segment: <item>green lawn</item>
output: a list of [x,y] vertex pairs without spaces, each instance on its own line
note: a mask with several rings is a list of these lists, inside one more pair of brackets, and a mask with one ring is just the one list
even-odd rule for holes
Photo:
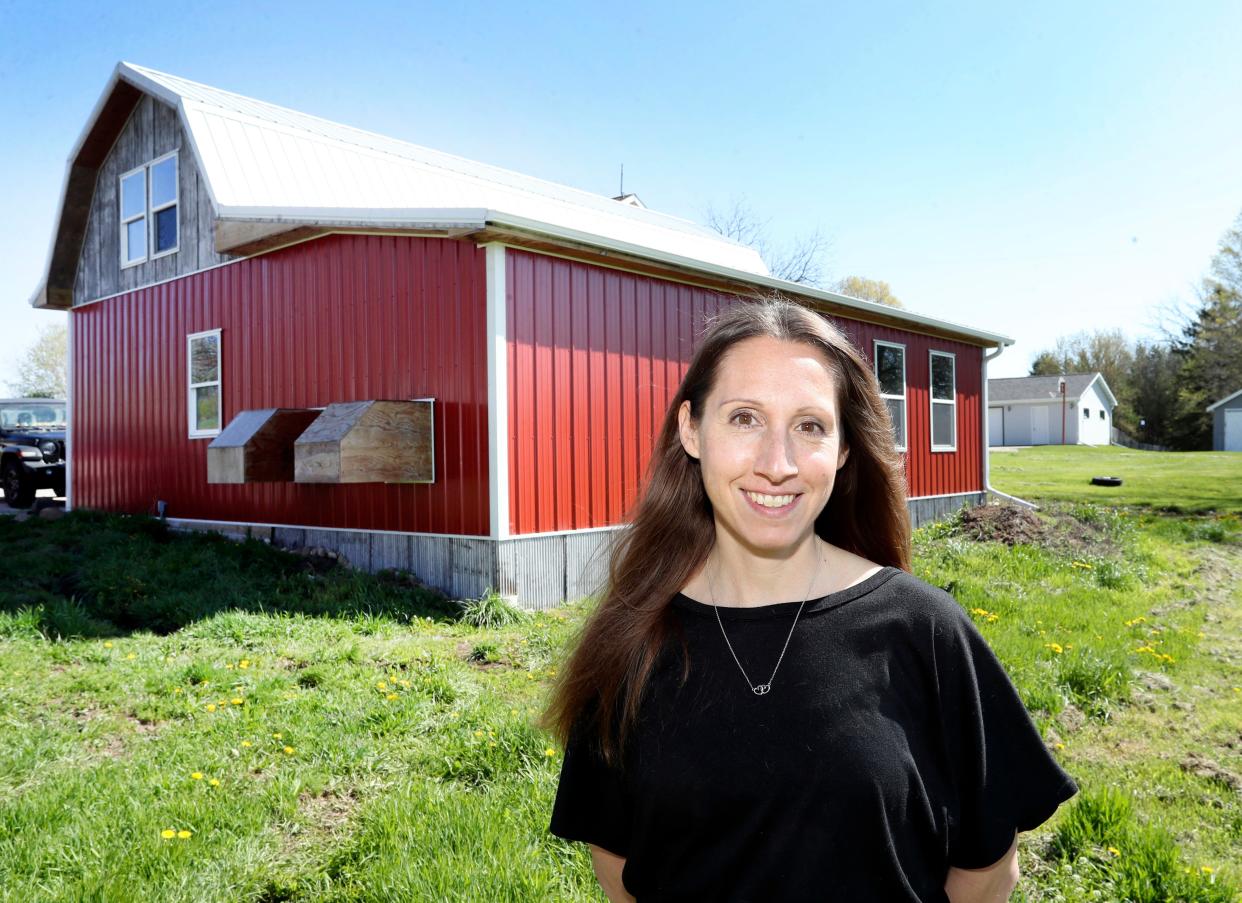
[[[546,833],[560,752],[532,723],[585,603],[493,630],[471,627],[438,597],[394,576],[371,577],[309,562],[262,545],[166,533],[158,523],[77,513],[56,522],[0,520],[0,744],[0,900],[380,901],[385,900],[601,900],[585,849]],[[1073,503],[1043,505],[1029,542],[1012,547],[981,539],[958,519],[929,526],[915,535],[916,573],[956,595],[1004,661],[1054,753],[1081,784],[1082,793],[1042,829],[1022,836],[1019,900],[1236,901],[1242,881],[1242,793],[1231,783],[1242,771],[1242,527],[1237,516],[1173,515],[1150,509],[1101,507],[1081,492]],[[1189,471],[1210,456],[1181,456],[1183,489],[1151,494],[1166,508],[1208,496]],[[1110,473],[1129,458],[1094,456]],[[1033,496],[997,474],[1000,488]],[[1217,481],[1214,462],[1199,482]]]
[[[1242,454],[1223,452],[1147,452],[1118,447],[1042,446],[991,453],[991,482],[997,489],[1024,498],[1055,499],[1067,501],[1089,501],[1105,505],[1139,505],[1186,512],[1212,511],[1242,513]],[[1094,476],[1118,476],[1124,480],[1120,487],[1091,486],[1090,481]]]

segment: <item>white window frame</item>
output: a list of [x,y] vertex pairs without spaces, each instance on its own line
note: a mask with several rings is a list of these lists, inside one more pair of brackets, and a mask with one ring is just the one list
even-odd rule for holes
[[[956,407],[956,353],[930,350],[929,355],[929,382],[928,386],[929,408],[929,433],[930,451],[935,452],[955,452],[957,448]],[[938,356],[948,358],[952,362],[953,372],[952,400],[939,400],[934,398],[933,359]],[[952,410],[953,440],[953,445],[936,445],[934,441],[934,411],[936,405],[951,406]]]
[[[168,256],[177,252],[180,244],[180,218],[179,149],[175,149],[118,176],[118,190],[117,207],[120,226],[120,264],[123,269]],[[169,159],[174,159],[174,198],[157,206],[152,205],[151,171],[154,166]],[[173,247],[155,253],[155,214],[170,207],[177,207],[176,241]],[[128,218],[124,217],[123,201],[124,197],[124,180],[139,173],[143,174],[142,180],[144,195],[142,213]],[[144,220],[145,226],[144,230],[146,243],[141,256],[128,261],[128,225],[140,219]]]
[[[224,420],[223,395],[221,386],[222,382],[222,351],[221,328],[187,334],[186,342],[187,362],[187,421],[189,438],[204,438],[216,436],[220,434]],[[215,381],[193,382],[192,373],[193,368],[192,345],[194,340],[210,336],[216,336],[217,360],[217,377]],[[195,390],[213,385],[217,387],[219,427],[213,430],[197,430],[196,414],[197,410]]]
[[[146,172],[146,166],[142,165],[121,174],[118,178],[117,208],[120,225],[120,261],[122,269],[139,265],[147,261],[150,244],[148,215],[149,197],[149,189]],[[141,173],[144,196],[141,212],[127,219],[124,215],[124,184],[127,179]],[[144,236],[146,240],[142,255],[133,259],[128,259],[128,225],[141,219],[144,220]]]
[[903,452],[907,451],[909,442],[908,427],[908,384],[906,376],[906,368],[907,350],[905,344],[873,339],[873,371],[879,381],[879,347],[885,347],[899,349],[902,355],[902,385],[903,393],[899,395],[886,394],[881,390],[881,397],[886,400],[901,400],[903,421],[901,425],[901,436],[905,437],[905,443],[898,444],[895,440],[895,450]]
[[[179,167],[178,150],[174,150],[151,161],[147,165],[148,231],[148,245],[151,261],[178,252],[180,240],[179,179]],[[152,206],[151,173],[154,167],[170,158],[174,159],[174,192],[173,199],[158,206]],[[173,247],[157,253],[155,249],[156,236],[155,231],[155,214],[173,206],[177,207],[176,240]]]

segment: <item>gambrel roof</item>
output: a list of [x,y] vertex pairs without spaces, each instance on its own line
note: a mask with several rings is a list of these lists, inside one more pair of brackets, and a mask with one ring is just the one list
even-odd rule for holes
[[1013,344],[1012,339],[988,331],[772,278],[758,253],[706,227],[635,204],[553,183],[329,121],[122,61],[116,68],[71,153],[44,281],[30,301],[36,307],[68,308],[99,167],[143,93],[175,108],[208,194],[214,217],[216,251],[245,255],[328,230],[384,230],[512,242],[538,249],[575,248],[616,260],[705,274],[733,285],[789,292],[837,309],[867,311],[870,318],[906,328],[940,332],[988,346]]
[[1059,383],[1062,378],[1066,383],[1066,398],[1077,401],[1097,381],[1112,406],[1116,407],[1117,401],[1100,372],[1078,374],[1008,378],[993,378],[988,380],[989,403],[1038,402],[1050,402],[1060,399]]

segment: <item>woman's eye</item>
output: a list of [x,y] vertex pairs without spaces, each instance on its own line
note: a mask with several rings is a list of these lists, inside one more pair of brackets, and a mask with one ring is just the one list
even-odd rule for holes
[[739,425],[744,426],[752,425],[754,421],[754,417],[752,413],[747,411],[740,411],[731,416],[731,421]]
[[806,428],[810,428],[803,430],[808,433],[817,435],[823,432],[823,427],[818,423],[813,421],[803,422],[802,427]]

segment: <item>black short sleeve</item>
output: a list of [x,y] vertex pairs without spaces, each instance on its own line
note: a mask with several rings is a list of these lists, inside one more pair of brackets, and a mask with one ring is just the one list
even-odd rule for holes
[[935,642],[938,694],[947,754],[955,792],[950,808],[949,864],[963,868],[984,868],[998,861],[1010,847],[1016,831],[1032,830],[1050,818],[1060,804],[1078,792],[1076,784],[1051,756],[1006,672],[971,620],[955,601],[937,619]]
[[593,722],[593,709],[580,717],[566,747],[549,829],[551,833],[566,839],[594,844],[620,856],[628,856],[630,833],[630,803],[623,774],[620,768],[607,765],[603,758],[590,726]]

